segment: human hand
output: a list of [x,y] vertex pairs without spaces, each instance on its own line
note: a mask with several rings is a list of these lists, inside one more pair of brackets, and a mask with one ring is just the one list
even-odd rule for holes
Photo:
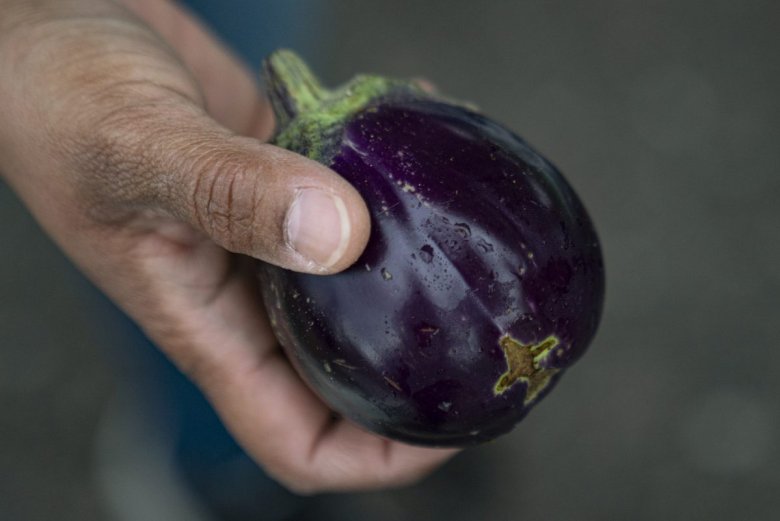
[[279,349],[259,300],[248,260],[235,252],[291,269],[326,274],[344,269],[357,259],[369,236],[369,213],[356,191],[339,176],[319,164],[263,142],[273,129],[273,115],[247,72],[192,19],[170,2],[159,0],[0,0],[0,172],[47,231],[73,261],[136,321],[177,366],[200,386],[236,439],[272,475],[297,492],[377,488],[411,482],[450,457],[454,451],[417,448],[376,437],[343,420],[332,420],[331,411],[304,386]]

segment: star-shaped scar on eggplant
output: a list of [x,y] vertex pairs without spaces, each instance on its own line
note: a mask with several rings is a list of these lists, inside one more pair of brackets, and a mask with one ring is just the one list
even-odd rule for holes
[[525,382],[527,387],[523,404],[526,405],[535,399],[538,394],[548,386],[553,375],[560,370],[552,367],[545,367],[540,364],[559,343],[558,337],[551,335],[537,344],[523,344],[506,333],[499,340],[499,344],[503,350],[507,364],[507,371],[500,376],[495,385],[494,390],[495,395],[503,394],[518,381]]

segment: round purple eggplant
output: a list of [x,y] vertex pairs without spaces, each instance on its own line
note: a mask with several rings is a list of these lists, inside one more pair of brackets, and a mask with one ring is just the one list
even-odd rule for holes
[[265,60],[266,79],[279,124],[274,143],[326,164],[350,182],[360,193],[370,209],[372,230],[365,252],[353,266],[338,275],[322,276],[298,273],[261,263],[258,269],[264,300],[276,334],[287,355],[304,380],[334,411],[385,437],[427,446],[463,446],[486,441],[511,430],[555,384],[564,370],[584,352],[597,330],[604,297],[604,270],[598,238],[583,205],[556,168],[519,137],[470,107],[424,91],[413,83],[361,75],[338,90],[325,91],[296,54],[280,50]]

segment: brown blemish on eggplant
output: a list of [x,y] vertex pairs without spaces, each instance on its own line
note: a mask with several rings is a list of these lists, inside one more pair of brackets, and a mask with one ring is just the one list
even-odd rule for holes
[[357,369],[357,367],[349,364],[343,359],[335,359],[331,361],[337,365],[344,368],[349,370],[353,370]]
[[542,366],[541,363],[554,348],[559,345],[559,340],[556,336],[551,335],[537,344],[524,344],[506,333],[499,339],[499,343],[504,353],[507,363],[507,371],[501,375],[494,387],[494,395],[501,395],[519,381],[524,382],[527,387],[524,399],[524,405],[530,404],[549,384],[551,379],[560,369]]
[[397,390],[397,391],[402,392],[402,389],[400,385],[395,381],[389,377],[388,376],[384,376],[384,380],[391,386]]
[[429,324],[423,321],[416,330],[416,336],[418,344],[421,348],[425,348],[429,347],[432,343],[434,337],[440,332],[440,328],[436,326]]

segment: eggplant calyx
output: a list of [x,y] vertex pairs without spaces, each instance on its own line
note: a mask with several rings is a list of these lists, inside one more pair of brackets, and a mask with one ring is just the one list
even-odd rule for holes
[[266,82],[273,107],[280,124],[284,124],[302,112],[313,110],[330,94],[321,84],[303,60],[295,53],[286,49],[280,49],[269,56],[264,63]]
[[559,344],[559,340],[555,335],[551,335],[540,342],[535,344],[524,344],[506,333],[499,340],[499,344],[503,350],[507,363],[507,371],[500,376],[494,387],[494,394],[497,396],[504,393],[518,381],[524,382],[527,386],[524,401],[525,406],[536,398],[549,384],[552,378],[560,369],[552,367],[545,367],[542,363]]
[[280,146],[300,153],[326,164],[329,146],[339,138],[339,132],[350,117],[380,100],[390,97],[428,97],[426,93],[414,82],[386,78],[374,75],[359,75],[343,86],[333,90],[324,88],[302,59],[292,51],[281,49],[271,54],[264,63],[265,79],[277,121],[277,133],[272,142]]

